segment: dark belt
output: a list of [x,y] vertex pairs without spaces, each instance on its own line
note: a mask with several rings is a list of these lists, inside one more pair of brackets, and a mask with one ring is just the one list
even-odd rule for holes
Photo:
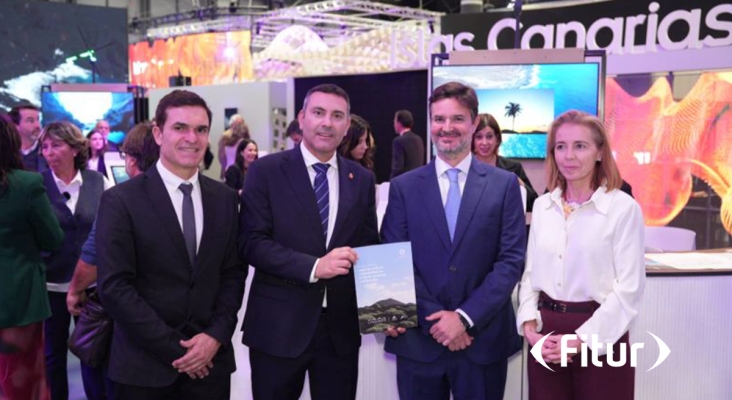
[[540,299],[538,303],[538,309],[545,309],[560,313],[593,313],[600,305],[588,304],[574,304]]

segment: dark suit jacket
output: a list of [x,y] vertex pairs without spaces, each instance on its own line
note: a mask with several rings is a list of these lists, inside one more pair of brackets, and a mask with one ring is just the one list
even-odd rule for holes
[[41,258],[41,251],[55,251],[63,242],[64,234],[52,209],[40,175],[32,172],[14,170],[7,177],[7,183],[0,183],[0,329],[26,325],[43,320],[51,315],[46,288],[46,279],[45,265]]
[[242,197],[240,250],[255,269],[243,327],[243,343],[252,348],[279,357],[293,358],[302,354],[313,337],[320,317],[325,288],[328,294],[328,328],[336,351],[340,354],[348,354],[359,350],[360,341],[353,273],[314,283],[308,282],[315,260],[334,248],[346,246],[354,247],[378,243],[377,219],[375,209],[375,184],[373,174],[355,163],[338,155],[339,191],[338,212],[333,233],[327,249],[323,234],[314,192],[301,151],[298,147],[256,160],[249,168]]
[[496,167],[500,168],[513,173],[523,182],[527,191],[527,207],[526,212],[532,212],[534,201],[538,198],[538,194],[534,189],[520,162],[499,156],[497,156]]
[[233,164],[227,168],[224,176],[226,185],[238,192],[243,186],[245,175],[244,171],[241,170],[237,164]]
[[398,338],[387,338],[386,351],[425,363],[432,362],[448,349],[435,341],[428,332],[433,324],[424,318],[437,311],[462,309],[475,324],[469,332],[475,338],[471,346],[464,351],[469,359],[478,364],[489,364],[505,359],[520,348],[510,296],[521,275],[524,265],[526,232],[524,213],[521,206],[519,186],[514,174],[492,167],[473,159],[463,193],[453,243],[450,239],[435,168],[435,162],[393,180],[390,185],[388,206],[382,225],[382,238],[384,242],[411,241],[415,275],[419,327],[410,329]]
[[237,255],[236,238],[238,233],[237,196],[223,184],[199,174],[203,204],[204,226],[195,266],[190,264],[181,228],[170,198],[156,167],[152,166],[146,173],[106,191],[102,198],[97,223],[97,243],[99,250],[98,285],[104,306],[115,321],[108,375],[112,380],[129,385],[156,387],[171,385],[179,374],[170,364],[187,352],[178,342],[203,331],[223,344],[213,361],[212,375],[229,374],[235,370],[234,355],[230,344],[242,299],[247,271]]
[[393,139],[391,178],[392,179],[404,173],[417,168],[425,164],[425,148],[422,139],[410,130]]
[[36,148],[32,151],[26,155],[22,155],[22,160],[25,170],[36,172],[42,172],[49,169],[46,161],[41,152],[41,145],[39,141]]

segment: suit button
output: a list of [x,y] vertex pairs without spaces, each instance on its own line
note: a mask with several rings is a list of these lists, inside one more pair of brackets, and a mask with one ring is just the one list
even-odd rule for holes
[[456,267],[453,265],[452,264],[449,268],[450,273],[451,272],[455,272],[457,271],[457,267]]

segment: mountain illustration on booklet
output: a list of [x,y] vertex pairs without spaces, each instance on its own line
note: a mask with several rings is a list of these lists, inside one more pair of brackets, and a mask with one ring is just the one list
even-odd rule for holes
[[359,324],[360,331],[364,334],[382,332],[389,326],[395,326],[409,328],[417,326],[417,311],[415,303],[409,303],[405,304],[397,300],[389,299],[379,301],[370,306],[358,308]]
[[354,273],[358,307],[358,314],[360,333],[365,334],[381,332],[389,326],[396,326],[410,328],[418,325],[411,243],[407,242],[394,243],[361,247],[355,249],[358,254],[358,260],[354,267]]

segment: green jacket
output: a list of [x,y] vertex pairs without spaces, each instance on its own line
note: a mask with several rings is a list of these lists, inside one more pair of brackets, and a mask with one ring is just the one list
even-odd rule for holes
[[0,196],[0,329],[26,325],[43,320],[51,315],[46,288],[45,265],[41,258],[41,252],[54,250],[62,244],[64,235],[53,212],[43,184],[41,175],[31,172],[15,170],[8,175],[6,184],[0,184],[0,193],[5,193]]

